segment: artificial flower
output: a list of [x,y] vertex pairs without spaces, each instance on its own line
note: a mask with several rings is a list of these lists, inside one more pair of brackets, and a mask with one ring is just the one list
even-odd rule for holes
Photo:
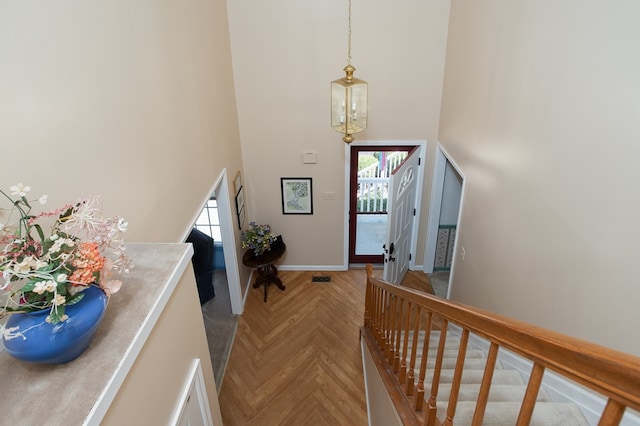
[[272,233],[269,225],[265,224],[258,224],[255,222],[251,222],[249,229],[241,233],[241,242],[243,248],[250,248],[256,256],[259,256],[270,249],[272,244],[276,241],[277,237]]
[[[61,208],[35,214],[31,213],[31,201],[26,198],[32,187],[20,183],[9,188],[13,198],[4,191],[0,190],[0,196],[10,201],[10,209],[1,209],[10,212],[0,230],[0,271],[2,279],[0,283],[0,317],[16,312],[26,312],[49,309],[46,322],[55,323],[67,320],[65,306],[77,303],[84,296],[82,291],[91,286],[100,286],[108,296],[118,291],[123,283],[113,275],[127,273],[132,266],[130,259],[126,256],[123,235],[127,223],[120,217],[103,217],[99,197],[82,198],[73,204],[66,205]],[[19,336],[21,332],[0,326],[0,335]],[[41,204],[47,204],[48,196],[42,196],[36,200]],[[50,228],[49,232],[44,232],[47,224]]]

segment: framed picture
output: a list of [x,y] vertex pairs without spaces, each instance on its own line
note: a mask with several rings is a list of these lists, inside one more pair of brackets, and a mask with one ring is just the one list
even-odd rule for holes
[[246,209],[242,208],[238,214],[237,216],[238,220],[239,229],[242,230],[244,226],[245,222],[246,213]]
[[281,178],[281,184],[282,204],[283,214],[313,214],[312,191],[312,178]]
[[238,214],[239,214],[244,207],[244,188],[240,187],[235,198],[237,215]]
[[241,173],[239,170],[235,175],[233,183],[234,187],[234,193],[236,196],[242,187],[243,186]]

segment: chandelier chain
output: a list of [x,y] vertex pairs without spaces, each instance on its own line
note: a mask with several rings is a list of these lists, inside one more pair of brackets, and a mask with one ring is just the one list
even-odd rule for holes
[[351,36],[352,32],[351,15],[351,0],[348,0],[348,65],[351,65],[351,58],[352,60],[351,51]]

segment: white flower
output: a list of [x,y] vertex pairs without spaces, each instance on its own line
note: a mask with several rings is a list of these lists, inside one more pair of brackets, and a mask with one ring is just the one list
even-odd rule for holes
[[117,227],[121,232],[125,232],[126,231],[128,226],[128,222],[125,222],[123,218],[119,218]]
[[39,294],[43,294],[45,290],[45,282],[43,281],[39,281],[41,282],[36,283],[32,291],[35,293]]
[[38,270],[48,265],[49,264],[45,261],[41,259],[34,259],[34,260],[32,263],[33,268],[36,270]]
[[38,200],[41,205],[45,205],[47,203],[48,199],[48,195],[42,195]]
[[16,195],[20,197],[25,197],[27,192],[31,190],[31,186],[26,186],[21,182],[16,185],[11,186],[10,189],[12,191],[12,195]]
[[20,262],[15,264],[14,270],[19,274],[22,273],[26,273],[30,271],[31,264],[32,258],[31,256],[27,256]]
[[66,281],[67,279],[67,274],[58,274],[56,278],[56,281],[60,283],[62,283]]
[[58,306],[63,305],[66,301],[66,300],[65,296],[59,294],[52,300],[52,304],[55,306]]
[[61,250],[63,245],[65,245],[68,247],[73,247],[75,244],[73,240],[69,238],[60,238],[56,235],[54,239],[53,235],[49,240],[53,241],[53,245],[49,248],[49,253],[53,254],[57,253]]
[[52,280],[44,280],[46,281],[41,281],[36,284],[33,290],[33,292],[38,294],[42,294],[46,291],[47,292],[54,292],[56,288],[56,283]]
[[49,249],[49,253],[50,253],[54,254],[59,252],[61,248],[64,243],[64,239],[56,239],[55,238],[54,243]]

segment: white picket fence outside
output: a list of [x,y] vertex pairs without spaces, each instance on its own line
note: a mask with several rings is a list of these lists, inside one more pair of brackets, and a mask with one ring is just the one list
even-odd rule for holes
[[407,156],[408,152],[394,152],[386,157],[385,166],[381,169],[379,162],[371,165],[358,172],[358,186],[357,201],[359,213],[386,213],[387,209],[388,187],[390,174]]
[[386,203],[382,202],[388,198],[388,190],[389,178],[372,178],[358,178],[358,213],[386,213]]

